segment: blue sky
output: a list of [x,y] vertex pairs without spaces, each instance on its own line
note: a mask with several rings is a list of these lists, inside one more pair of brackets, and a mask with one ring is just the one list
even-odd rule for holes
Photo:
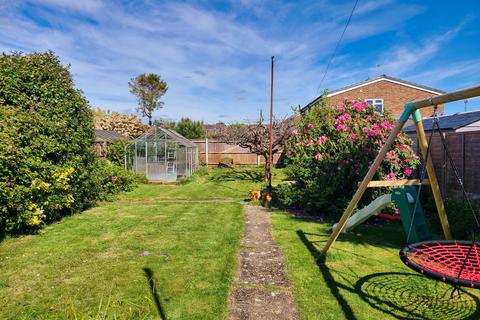
[[[360,0],[349,27],[324,83],[319,87],[324,70],[355,1],[273,1],[268,0],[206,1],[168,1],[34,0],[30,1],[0,0],[0,51],[21,51],[25,52],[53,50],[65,64],[70,64],[76,85],[82,89],[92,106],[127,113],[134,111],[137,102],[128,89],[128,80],[142,72],[159,73],[169,83],[169,91],[164,97],[165,107],[154,114],[156,118],[178,119],[183,116],[212,123],[252,120],[258,117],[259,110],[267,111],[269,102],[270,56],[276,55],[275,109],[279,116],[290,114],[291,106],[307,104],[325,88],[335,89],[382,73],[447,91],[478,84],[480,79],[480,0],[441,1]],[[463,111],[463,102],[447,105],[446,113]],[[473,99],[468,104],[469,110],[480,109],[480,99]]]

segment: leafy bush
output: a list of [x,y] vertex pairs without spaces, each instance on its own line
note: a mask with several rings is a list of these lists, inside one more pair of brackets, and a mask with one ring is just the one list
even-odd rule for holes
[[[472,239],[472,232],[475,231],[475,236],[477,242],[480,238],[480,230],[476,230],[476,224],[475,219],[470,208],[466,202],[461,202],[448,199],[444,201],[445,209],[449,223],[454,239],[465,240]],[[443,234],[439,217],[436,209],[434,200],[432,194],[427,194],[429,195],[422,200],[422,204],[428,215],[430,225],[435,234]],[[478,218],[480,219],[480,206],[476,203],[474,206],[474,210]]]
[[175,124],[174,129],[177,132],[188,139],[197,139],[206,138],[207,136],[204,126],[203,122],[199,121],[193,121],[189,118],[187,118],[183,117],[179,122]]
[[278,207],[283,208],[293,208],[297,207],[301,205],[302,195],[301,191],[297,184],[287,183],[283,183],[278,185],[273,188],[273,204]]
[[107,160],[97,160],[93,173],[95,185],[99,200],[107,200],[110,196],[123,191],[131,191],[138,185],[138,177],[133,173],[124,169],[124,168]]
[[92,114],[85,99],[79,90],[75,89],[68,69],[61,65],[58,59],[52,52],[23,55],[19,53],[0,55],[0,232],[36,229],[45,222],[89,206],[96,198],[92,175],[95,159],[93,152],[94,136]]
[[[301,204],[307,209],[313,211],[320,210],[335,217],[343,211],[357,188],[357,182],[362,180],[381,147],[393,128],[391,116],[387,113],[380,114],[365,102],[353,100],[345,100],[343,104],[336,106],[328,106],[324,101],[313,108],[303,117],[298,120],[297,127],[292,133],[292,137],[287,144],[288,165],[287,170],[290,179],[297,181],[299,187],[302,192]],[[386,180],[408,178],[419,162],[418,157],[411,149],[412,141],[403,133],[398,135],[392,150],[388,152],[385,160],[376,175],[375,179]],[[366,203],[370,201],[377,190],[368,190],[363,199]]]
[[131,140],[118,140],[116,141],[110,145],[107,151],[107,159],[116,164],[123,167],[125,162],[125,157],[127,152],[126,147],[131,144]]

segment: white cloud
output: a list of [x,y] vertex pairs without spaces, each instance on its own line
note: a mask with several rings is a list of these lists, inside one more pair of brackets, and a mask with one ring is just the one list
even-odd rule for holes
[[460,32],[465,25],[464,21],[454,28],[442,34],[426,38],[419,43],[414,43],[407,45],[401,45],[393,48],[383,55],[383,56],[377,63],[382,73],[398,76],[402,76],[410,73],[414,67],[427,62],[431,59],[438,53],[440,49]]
[[[170,88],[165,97],[165,108],[156,113],[177,119],[184,115],[207,121],[232,121],[258,117],[259,108],[267,109],[269,99],[270,55],[277,56],[275,89],[276,109],[281,114],[288,114],[291,105],[303,104],[314,98],[327,59],[330,55],[352,6],[329,1],[288,4],[271,1],[258,2],[246,0],[230,3],[236,10],[226,12],[208,9],[199,4],[145,2],[122,5],[116,1],[77,1],[42,0],[35,2],[19,2],[8,10],[0,11],[0,50],[21,49],[25,51],[44,51],[52,48],[65,63],[69,63],[76,83],[84,92],[93,105],[119,111],[132,110],[136,104],[135,98],[129,93],[127,82],[141,72],[158,72],[168,83]],[[361,2],[344,39],[343,47],[364,38],[394,30],[421,10],[417,5],[398,4],[391,0]],[[354,79],[369,75],[369,63],[356,62],[353,54],[347,53],[336,58],[327,79],[329,86],[348,84]],[[393,72],[406,69],[429,59],[438,51],[438,47],[424,45],[421,50],[411,52],[409,47],[396,47],[392,54],[379,59]],[[36,16],[49,23],[43,25],[31,17]],[[24,15],[27,9],[33,14]],[[440,45],[448,40],[440,39]],[[454,36],[445,34],[445,38]]]
[[99,0],[36,0],[32,3],[35,5],[41,4],[54,7],[59,8],[86,13],[96,12],[101,9],[102,9],[103,5],[103,1]]

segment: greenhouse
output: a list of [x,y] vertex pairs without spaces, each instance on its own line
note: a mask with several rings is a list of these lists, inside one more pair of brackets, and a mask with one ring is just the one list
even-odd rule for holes
[[157,126],[153,126],[150,130],[138,138],[127,147],[125,158],[125,168],[139,174],[145,175],[148,180],[152,182],[172,182],[178,179],[188,177],[192,175],[198,165],[198,149],[196,145],[175,131]]

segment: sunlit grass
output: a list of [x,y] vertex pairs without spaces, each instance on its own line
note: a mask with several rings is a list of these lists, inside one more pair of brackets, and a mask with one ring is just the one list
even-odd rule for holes
[[[48,226],[40,234],[7,239],[0,243],[0,319],[55,319],[76,318],[159,319],[143,268],[149,268],[153,271],[160,300],[169,319],[201,319],[222,318],[226,315],[228,292],[236,264],[236,256],[242,229],[242,206],[237,203],[208,204],[138,203],[128,205],[122,202],[105,204],[81,214],[64,219],[61,223]],[[154,194],[158,186],[150,185],[144,189]]]
[[[188,183],[157,185],[156,189],[148,185],[143,185],[130,193],[122,195],[122,199],[147,199],[151,198],[174,199],[229,199],[244,200],[248,198],[248,191],[255,189],[260,189],[266,186],[263,180],[264,167],[240,167],[231,169],[227,168],[204,169],[188,180]],[[283,169],[274,169],[273,179],[273,183],[278,183],[286,179],[286,177]]]
[[361,226],[354,233],[341,236],[324,261],[320,253],[330,233],[330,225],[298,219],[277,212],[273,217],[274,235],[285,255],[289,277],[292,283],[295,299],[302,319],[476,319],[480,318],[479,296],[476,290],[470,290],[463,294],[461,299],[450,299],[451,286],[428,278],[415,273],[403,265],[398,256],[399,249],[403,246],[404,235],[400,225],[396,223],[380,226]]

